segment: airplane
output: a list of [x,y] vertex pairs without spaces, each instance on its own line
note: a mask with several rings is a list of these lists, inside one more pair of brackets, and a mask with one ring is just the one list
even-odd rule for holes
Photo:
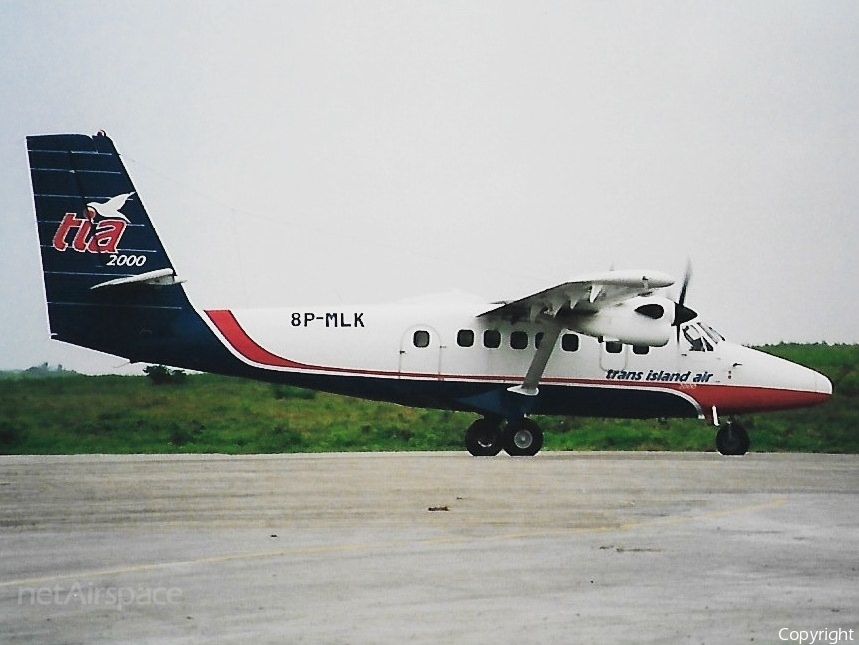
[[294,306],[266,309],[197,309],[191,302],[111,139],[102,130],[95,135],[71,134],[28,136],[27,143],[51,338],[140,362],[236,376],[410,406],[466,411],[479,416],[465,431],[465,448],[473,456],[536,455],[543,446],[543,433],[531,415],[572,415],[623,418],[699,418],[716,426],[716,449],[724,455],[744,455],[750,447],[749,434],[733,415],[819,405],[833,393],[829,379],[810,369],[727,340],[685,304],[690,274],[688,267],[676,301],[667,292],[677,282],[669,274],[648,270],[612,270],[579,276],[545,290],[509,300],[433,299],[382,306]]

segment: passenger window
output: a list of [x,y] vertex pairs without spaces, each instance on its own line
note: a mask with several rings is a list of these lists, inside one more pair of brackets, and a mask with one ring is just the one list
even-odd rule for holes
[[510,338],[510,344],[511,348],[519,350],[527,348],[528,344],[528,334],[523,331],[512,331]]
[[538,332],[535,336],[535,348],[539,349],[542,343],[544,336],[544,332]]
[[633,353],[639,355],[648,355],[650,347],[646,345],[633,345]]
[[474,334],[473,330],[467,329],[460,329],[457,335],[457,344],[461,347],[469,347],[473,346],[474,342]]
[[579,337],[575,334],[564,334],[562,337],[562,350],[569,352],[573,352],[578,351],[579,347]]
[[622,352],[623,346],[621,342],[617,341],[605,341],[605,348],[606,352],[614,354],[618,354]]
[[414,332],[413,339],[413,343],[415,347],[422,348],[429,346],[430,340],[430,335],[428,331],[423,330],[419,330]]
[[483,343],[485,347],[490,348],[496,348],[500,347],[501,341],[501,335],[499,331],[491,329],[485,331],[483,335]]

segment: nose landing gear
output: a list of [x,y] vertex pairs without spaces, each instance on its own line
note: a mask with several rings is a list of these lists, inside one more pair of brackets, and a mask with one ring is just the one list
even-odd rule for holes
[[730,421],[720,428],[716,436],[716,447],[721,454],[734,456],[746,454],[750,446],[750,439],[748,433],[745,428],[735,421]]

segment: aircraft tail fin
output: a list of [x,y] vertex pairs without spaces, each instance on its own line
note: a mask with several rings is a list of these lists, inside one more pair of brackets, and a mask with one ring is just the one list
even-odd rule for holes
[[141,361],[192,367],[196,343],[210,344],[212,338],[178,282],[171,262],[111,139],[103,133],[92,136],[77,134],[27,136],[28,151],[50,327],[54,339]]

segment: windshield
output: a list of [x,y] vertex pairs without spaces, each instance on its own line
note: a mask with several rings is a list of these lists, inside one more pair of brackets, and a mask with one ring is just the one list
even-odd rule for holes
[[689,324],[682,328],[683,334],[690,347],[691,351],[699,351],[704,352],[709,351],[713,351],[717,344],[725,339],[720,333],[705,323],[701,322],[698,322]]
[[725,340],[724,336],[707,324],[703,322],[698,322],[700,327],[713,341],[713,342],[718,344],[721,341]]

